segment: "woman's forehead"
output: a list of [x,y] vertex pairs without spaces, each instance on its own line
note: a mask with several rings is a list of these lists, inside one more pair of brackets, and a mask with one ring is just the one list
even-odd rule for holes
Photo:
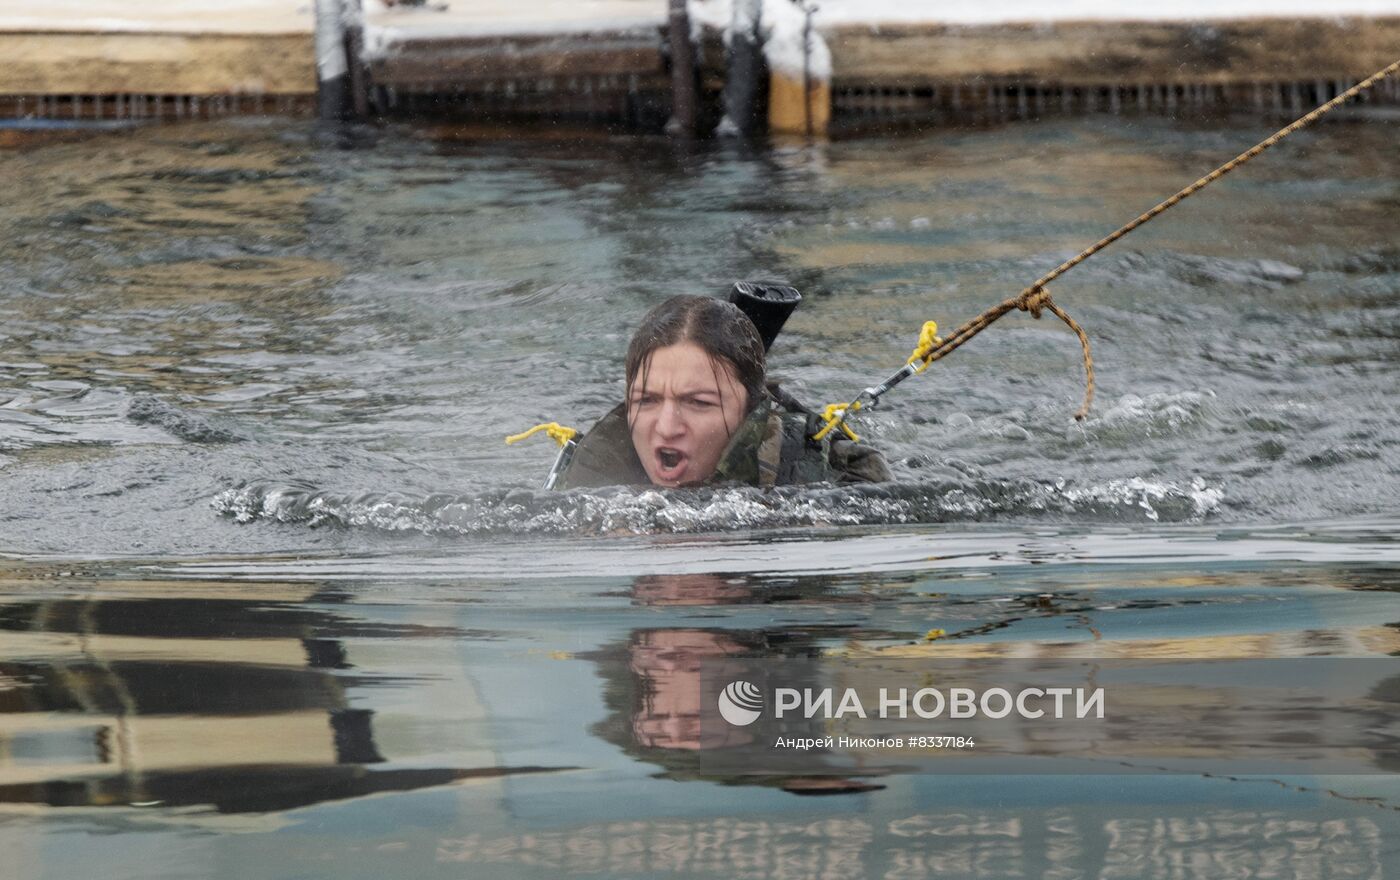
[[667,391],[679,394],[709,392],[714,393],[738,385],[734,368],[723,359],[715,357],[692,343],[680,343],[656,349],[643,362],[632,388],[650,392]]

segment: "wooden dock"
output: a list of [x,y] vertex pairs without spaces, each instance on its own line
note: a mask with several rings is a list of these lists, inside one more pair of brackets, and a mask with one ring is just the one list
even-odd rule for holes
[[[1055,23],[844,25],[821,29],[833,59],[828,112],[833,131],[892,125],[1027,119],[1066,113],[1130,112],[1178,115],[1243,111],[1278,117],[1300,115],[1400,56],[1400,15],[1389,17],[1247,19],[1203,22],[1089,21]],[[671,112],[665,22],[637,22],[588,33],[465,36],[460,17],[436,36],[427,25],[380,42],[366,66],[372,105],[384,114],[436,112],[459,117],[509,120],[586,118],[657,130]],[[716,122],[726,71],[720,33],[706,30],[701,42],[699,79],[705,120]],[[1400,81],[1393,80],[1364,98],[1371,103],[1400,103]]]
[[[1046,24],[844,27],[827,34],[834,60],[833,114],[848,124],[887,120],[1021,118],[1079,112],[1139,112],[1177,114],[1239,110],[1294,118],[1400,57],[1400,16],[1379,18],[1258,19],[1193,23],[1092,21]],[[1400,103],[1400,80],[1393,79],[1365,98],[1372,103]]]
[[269,0],[235,0],[201,12],[198,3],[158,2],[134,4],[112,0],[56,0],[50,3],[20,5],[12,2],[0,10],[0,117],[65,119],[204,118],[244,113],[310,113],[317,85],[312,52],[311,15],[294,4]]
[[[1320,103],[1400,55],[1400,3],[1394,16],[1269,18],[1199,21],[925,22],[886,24],[816,23],[833,61],[820,100],[834,132],[879,126],[1035,118],[1062,113],[1129,112],[1174,114],[1243,111],[1287,117]],[[383,7],[378,0],[345,0],[349,9],[346,46],[355,108],[361,116],[528,122],[587,121],[639,130],[659,130],[672,113],[673,76],[666,0],[457,0],[417,7]],[[223,0],[201,12],[201,3],[160,0],[135,9],[117,0],[66,0],[0,12],[0,117],[73,119],[198,118],[245,113],[310,113],[315,105],[316,79],[312,5],[270,0]],[[720,32],[701,28],[696,74],[702,135],[719,120],[727,66]],[[1400,103],[1400,85],[1393,81],[1365,97],[1368,102]],[[774,85],[771,100],[787,100]]]

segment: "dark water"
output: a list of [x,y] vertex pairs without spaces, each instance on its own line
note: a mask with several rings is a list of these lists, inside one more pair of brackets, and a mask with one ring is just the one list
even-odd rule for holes
[[[148,563],[11,562],[0,577],[0,839],[10,876],[329,877],[1386,877],[1399,861],[1400,799],[1392,767],[1361,776],[1048,775],[966,776],[875,769],[838,775],[709,773],[694,732],[700,710],[697,664],[732,655],[815,658],[838,677],[845,658],[994,657],[1386,657],[1400,653],[1400,567],[1389,535],[1195,532],[1090,537],[1020,530],[963,536],[874,533],[823,536],[844,546],[843,567],[815,573],[810,545],[721,540],[578,542],[545,559],[521,545],[487,553]],[[920,641],[931,626],[950,634],[932,645]]]
[[781,277],[808,295],[770,359],[791,390],[813,404],[843,399],[901,363],[926,318],[952,327],[1263,135],[1258,123],[1080,120],[756,151],[599,136],[495,143],[398,128],[337,139],[285,120],[162,126],[0,152],[7,201],[0,227],[0,850],[17,876],[112,876],[1142,877],[1380,877],[1399,866],[1400,794],[1388,770],[1358,777],[966,777],[909,773],[854,778],[845,794],[813,798],[810,778],[708,776],[692,740],[695,663],[725,653],[802,657],[919,656],[923,633],[943,628],[952,646],[1015,656],[1400,656],[1396,495],[1400,462],[1400,188],[1393,122],[1335,123],[1297,137],[1068,275],[1053,291],[1094,342],[1100,395],[1088,421],[1071,420],[1083,388],[1076,342],[1059,324],[1014,315],[898,391],[857,426],[891,458],[898,485],[842,490],[538,493],[552,445],[503,446],[502,436],[548,419],[584,427],[619,397],[622,348],[640,314],[672,292],[719,292],[737,277]]
[[[1075,340],[1060,324],[1015,315],[895,394],[860,426],[893,460],[901,488],[772,499],[731,492],[693,497],[533,498],[509,489],[537,486],[553,455],[547,442],[506,448],[500,438],[544,419],[585,427],[619,397],[622,348],[640,313],[672,292],[721,292],[735,277],[776,276],[796,282],[809,297],[772,353],[772,371],[813,404],[842,399],[899,365],[929,317],[951,328],[1256,138],[1258,124],[1189,128],[1158,121],[1081,121],[743,154],[718,148],[683,154],[665,143],[624,139],[497,144],[433,140],[391,130],[351,149],[282,122],[165,127],[6,154],[11,209],[4,218],[0,443],[7,548],[19,551],[197,553],[360,545],[373,529],[425,534],[647,532],[886,522],[1281,522],[1391,513],[1400,451],[1400,394],[1396,394],[1400,219],[1393,124],[1336,124],[1300,136],[1071,273],[1054,291],[1092,335],[1099,373],[1099,401],[1086,423],[1070,419],[1083,387]],[[352,525],[352,530],[229,527],[248,521]]]

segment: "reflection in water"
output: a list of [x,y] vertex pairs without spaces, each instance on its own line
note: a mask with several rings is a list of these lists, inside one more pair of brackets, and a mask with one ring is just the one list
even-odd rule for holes
[[[1082,389],[1072,339],[1014,317],[862,423],[900,472],[901,491],[534,495],[548,452],[506,450],[493,431],[555,418],[584,422],[616,403],[624,344],[639,315],[669,293],[722,290],[737,277],[786,277],[809,296],[774,349],[773,367],[801,399],[834,400],[888,370],[923,321],[973,314],[1255,136],[1255,125],[1108,119],[738,153],[721,145],[680,154],[653,140],[447,143],[389,127],[348,149],[298,122],[191,123],[8,151],[0,172],[11,206],[1,217],[0,552],[146,556],[152,563],[94,563],[88,577],[0,578],[0,873],[139,876],[746,877],[1377,877],[1395,863],[1400,820],[1394,776],[1254,783],[1222,778],[960,780],[879,767],[768,766],[744,777],[708,774],[695,669],[713,658],[811,658],[831,669],[848,658],[1400,655],[1395,554],[1397,217],[1393,124],[1323,126],[1140,241],[1084,266],[1063,296],[1094,336],[1102,403],[1082,425],[1066,421]],[[725,543],[494,540],[499,535],[577,534],[728,531]],[[273,812],[279,834],[224,834],[243,820],[214,815],[199,836],[182,823],[210,809]],[[1116,531],[1103,525],[1204,519],[1248,526],[1233,534]],[[824,528],[770,543],[735,529]],[[736,571],[734,576],[632,578],[672,570]],[[141,846],[178,853],[179,865],[147,865]],[[1354,515],[1379,517],[1350,531],[1326,523]],[[878,787],[843,799],[789,796]]]
[[[676,626],[633,629],[624,645],[593,653],[611,716],[593,730],[637,758],[665,768],[664,777],[776,786],[795,793],[831,793],[876,790],[884,786],[848,778],[913,770],[858,761],[853,767],[848,756],[763,750],[755,738],[785,732],[799,738],[829,734],[880,735],[880,724],[809,724],[772,720],[772,728],[700,723],[714,695],[702,685],[702,665],[722,660],[804,658],[810,663],[782,665],[782,686],[862,690],[866,707],[878,703],[877,685],[906,680],[918,669],[973,688],[1047,686],[1051,667],[1070,678],[1056,684],[1092,688],[1115,667],[1064,665],[1071,658],[1134,659],[1200,659],[1374,656],[1400,651],[1400,624],[1194,635],[1110,637],[1123,617],[1210,605],[1214,601],[1189,592],[1261,582],[1291,583],[1285,573],[1216,573],[1146,577],[1183,596],[1142,595],[1110,602],[1084,586],[1018,594],[978,604],[979,617],[952,630],[883,629],[869,625],[788,625],[757,628]],[[1286,745],[1292,737],[1266,729],[1270,725],[1361,723],[1374,735],[1359,766],[1389,771],[1396,759],[1383,744],[1392,725],[1388,697],[1356,694],[1366,705],[1356,716],[1327,699],[1308,712],[1272,707],[1269,696],[1209,688],[1197,680],[1195,696],[1175,705],[1192,685],[1182,682],[1157,690],[1139,685],[1117,693],[1117,711],[1102,731],[1040,729],[1038,723],[974,725],[979,741],[1000,742],[976,757],[1082,755],[1093,761],[1124,761],[1122,768],[1148,769],[1140,755],[1155,754],[1157,763],[1191,755],[1222,761],[1282,759],[1284,752],[1268,752],[1266,743]],[[696,574],[643,576],[635,580],[629,597],[637,606],[673,608],[828,605],[854,598],[842,577],[808,577],[776,586],[748,576]],[[1352,590],[1385,591],[1395,578],[1382,570],[1318,570],[1309,579]],[[1004,633],[1030,621],[1081,634],[1072,640],[1015,638]],[[722,680],[742,678],[771,693],[765,664],[734,664]],[[700,752],[750,747],[744,760],[706,761]],[[1244,700],[1238,717],[1217,717],[1221,698]],[[891,576],[878,586],[886,602],[910,579]],[[1379,668],[1357,669],[1375,677],[1379,689],[1394,687]],[[1282,665],[1266,679],[1279,687],[1291,673]],[[1215,731],[1210,745],[1191,739],[1192,729]],[[1034,663],[986,665],[991,659],[1047,663],[1037,676]],[[934,595],[939,605],[970,604],[974,600]],[[899,751],[876,751],[866,756],[899,762]],[[1140,752],[1143,741],[1179,744]],[[1345,702],[1343,687],[1323,693]],[[1171,718],[1156,717],[1167,704],[1173,705]],[[1334,732],[1338,747],[1352,736]],[[909,666],[920,658],[931,662],[928,667]],[[762,769],[735,770],[741,763]]]
[[751,738],[741,729],[734,729],[721,738],[703,739],[700,726],[701,697],[700,664],[702,660],[748,654],[754,649],[741,643],[743,636],[702,630],[668,629],[636,632],[629,647],[629,671],[640,679],[641,704],[633,718],[633,734],[638,745],[647,748],[698,750],[723,747],[747,741]]
[[[495,837],[479,834],[441,840],[437,853],[439,862],[489,867],[530,865],[537,870],[608,876],[706,876],[732,878],[815,878],[879,877],[900,880],[1024,877],[1069,878],[1092,876],[1105,880],[1138,880],[1142,878],[1271,877],[1303,878],[1382,877],[1392,858],[1381,828],[1374,819],[1293,818],[1275,811],[1209,809],[1151,815],[1088,819],[1070,810],[1032,810],[1020,815],[988,810],[912,813],[881,821],[849,816],[801,823],[767,819],[647,820],[608,825],[588,824],[572,830]],[[1086,863],[1103,866],[1096,873],[1085,872]]]
[[[743,750],[746,728],[717,737],[701,726],[701,664],[771,658],[807,667],[812,687],[837,681],[849,662],[993,655],[1051,659],[1078,650],[1110,656],[1172,643],[1181,654],[1381,656],[1394,651],[1400,600],[1394,567],[1355,563],[1114,566],[1057,553],[998,568],[931,558],[917,570],[536,579],[424,576],[430,560],[397,575],[384,558],[287,559],[278,578],[231,572],[232,560],[174,563],[10,563],[0,578],[0,844],[37,840],[27,863],[69,877],[61,850],[92,862],[137,839],[181,839],[207,859],[182,874],[280,878],[316,861],[309,875],[472,877],[650,876],[684,878],[1190,877],[1172,866],[1229,863],[1245,877],[1375,876],[1400,825],[1394,777],[1242,779],[1176,774],[1133,777],[971,776],[917,772],[905,754],[772,756],[759,765],[717,773],[723,752]],[[98,844],[70,832],[79,823],[106,831]]]
[[754,590],[746,578],[738,577],[730,578],[707,574],[689,575],[656,575],[637,578],[633,584],[631,592],[635,602],[640,605],[713,605],[736,604],[754,599]]
[[387,791],[409,790],[467,779],[540,770],[533,767],[443,767],[374,769],[386,760],[375,737],[374,712],[353,706],[357,688],[392,685],[412,687],[412,681],[388,681],[355,665],[342,640],[357,637],[406,639],[473,635],[453,628],[363,623],[316,607],[345,601],[343,596],[302,585],[183,585],[178,596],[162,596],[159,584],[125,583],[110,597],[27,600],[11,596],[0,608],[0,802],[58,806],[209,805],[222,812],[273,811]]
[[[705,771],[703,757],[692,753],[752,744],[754,735],[745,728],[700,724],[703,705],[701,663],[728,658],[814,655],[819,639],[832,630],[827,626],[763,630],[709,629],[682,627],[633,630],[623,650],[605,650],[592,655],[605,682],[604,698],[614,715],[596,727],[595,733],[618,744],[639,759],[662,765],[670,778],[706,778],[773,786],[798,794],[835,794],[875,791],[884,786],[848,778],[845,771],[833,767],[831,774],[813,774],[810,760],[801,771],[786,766],[786,756],[778,753],[762,772],[742,778]],[[751,579],[704,574],[644,576],[635,580],[631,593],[635,604],[665,606],[713,606],[772,602],[775,598],[756,589]],[[817,578],[798,594],[810,600],[832,588],[831,579]],[[868,768],[868,775],[881,775],[884,768]],[[624,730],[622,716],[630,721],[630,729]]]

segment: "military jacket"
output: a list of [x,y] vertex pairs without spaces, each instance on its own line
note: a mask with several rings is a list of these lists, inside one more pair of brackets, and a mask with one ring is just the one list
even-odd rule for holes
[[[818,441],[810,439],[822,426],[822,420],[773,385],[769,392],[753,407],[730,439],[709,484],[739,484],[765,487],[822,482],[845,483],[890,481],[891,477],[887,464],[879,451],[839,435]],[[577,441],[571,460],[556,482],[556,490],[617,485],[650,485],[650,480],[633,447],[624,404],[614,408]]]

